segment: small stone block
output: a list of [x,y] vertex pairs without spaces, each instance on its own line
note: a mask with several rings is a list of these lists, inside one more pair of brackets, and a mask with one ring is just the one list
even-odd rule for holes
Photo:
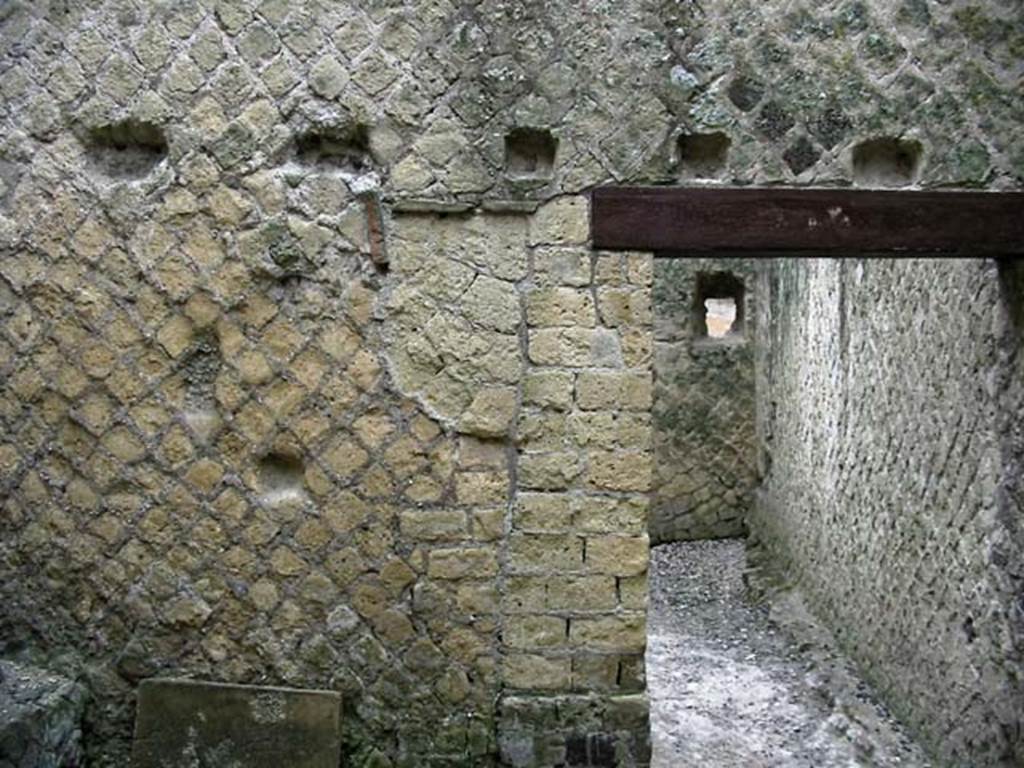
[[139,688],[132,768],[176,768],[194,763],[215,767],[243,765],[249,768],[337,768],[340,757],[340,694],[328,691],[290,689],[201,682],[182,679],[150,679],[142,682]]

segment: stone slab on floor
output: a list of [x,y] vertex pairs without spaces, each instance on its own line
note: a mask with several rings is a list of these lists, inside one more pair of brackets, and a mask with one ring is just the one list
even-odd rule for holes
[[86,694],[83,688],[70,680],[35,668],[0,660],[0,768],[60,768],[81,764],[81,734],[80,723],[85,704]]
[[340,757],[341,734],[340,729],[341,696],[336,692],[236,685],[180,679],[151,679],[142,682],[139,690],[133,752],[133,768],[179,768],[184,765],[200,765],[212,768],[282,768],[337,768]]

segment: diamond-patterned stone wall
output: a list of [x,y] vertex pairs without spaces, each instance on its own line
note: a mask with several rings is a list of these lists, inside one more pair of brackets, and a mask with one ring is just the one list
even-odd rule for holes
[[[462,734],[441,749],[464,752],[471,725],[460,712],[488,712],[496,683],[494,569],[476,572],[485,582],[450,581],[418,545],[415,519],[455,504],[458,444],[419,404],[396,393],[384,374],[373,308],[382,279],[359,253],[338,254],[334,233],[302,252],[335,260],[332,269],[288,277],[266,274],[224,254],[216,216],[206,195],[180,226],[81,223],[67,240],[73,250],[86,238],[101,244],[92,262],[70,254],[16,288],[21,300],[6,325],[4,561],[7,578],[4,637],[40,652],[75,654],[97,698],[89,714],[99,760],[119,761],[139,678],[172,672],[220,680],[273,682],[337,689],[354,696],[350,717],[362,727],[347,729],[352,753],[419,754],[435,741],[437,724]],[[166,241],[166,252],[148,268],[115,245],[138,236],[138,228],[150,232],[143,253]],[[463,535],[492,552],[502,524],[481,514]],[[241,231],[233,248],[264,231],[256,226]],[[117,287],[115,269],[124,269],[131,286]],[[304,230],[285,228],[300,250]],[[476,749],[489,749],[485,728]],[[303,194],[304,183],[280,193]]]
[[943,765],[1002,766],[1021,762],[1021,622],[1018,565],[1024,551],[1021,509],[1021,283],[1019,267],[989,259],[788,259],[767,263],[759,288],[759,335],[771,344],[759,344],[758,416],[764,440],[761,460],[765,478],[751,522],[753,562],[788,585],[797,584],[886,702]]
[[[1006,8],[926,2],[769,3],[672,0],[591,3],[190,0],[11,1],[0,10],[0,553],[3,650],[82,679],[95,695],[86,716],[91,765],[124,765],[137,681],[170,673],[229,681],[333,688],[344,692],[347,758],[369,765],[487,764],[533,714],[547,721],[551,743],[515,741],[523,760],[591,760],[643,730],[641,558],[649,460],[649,284],[640,257],[593,257],[586,246],[584,189],[609,181],[849,182],[851,146],[869,136],[910,134],[925,147],[921,183],[1013,186],[1021,180],[1020,101],[1014,98],[1020,39]],[[514,628],[507,588],[517,577],[542,579],[556,592],[574,579],[617,586],[616,601],[544,603]],[[549,133],[556,154],[540,173],[505,173],[507,136],[516,127]],[[713,136],[714,152],[680,151],[689,135]],[[548,647],[543,625],[566,621],[568,637]],[[621,753],[639,765],[645,760],[642,738]],[[552,669],[553,690],[534,686],[542,669]],[[582,722],[608,733],[567,733]]]

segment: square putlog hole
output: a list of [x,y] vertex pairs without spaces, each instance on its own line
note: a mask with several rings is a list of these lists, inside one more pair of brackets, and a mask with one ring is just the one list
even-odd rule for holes
[[145,121],[127,120],[121,122],[99,126],[89,130],[86,146],[87,152],[94,169],[107,176],[118,179],[140,179],[149,173],[168,156],[168,141],[162,127]]
[[724,132],[682,134],[678,140],[678,155],[680,170],[685,177],[696,178],[710,178],[715,176],[726,166],[731,140]]
[[353,173],[361,173],[371,169],[374,163],[370,143],[369,128],[361,123],[338,127],[327,127],[305,132],[297,136],[295,140],[296,159],[304,165],[334,168]]
[[269,506],[276,506],[285,504],[302,502],[305,497],[305,469],[303,461],[297,456],[280,453],[269,453],[260,460],[258,468],[258,476],[263,502]]
[[506,172],[509,177],[515,179],[549,179],[553,175],[557,145],[557,141],[550,131],[542,129],[524,128],[516,128],[507,134],[505,141],[506,159]]
[[922,166],[923,148],[919,141],[884,137],[867,140],[856,145],[852,152],[853,174],[855,183],[859,186],[870,187],[899,187],[912,185],[918,180]]

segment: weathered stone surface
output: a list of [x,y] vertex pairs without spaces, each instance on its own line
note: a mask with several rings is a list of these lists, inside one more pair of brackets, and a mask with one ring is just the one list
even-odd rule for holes
[[479,391],[459,420],[459,431],[465,433],[487,438],[503,437],[507,434],[516,409],[516,391],[511,388],[492,388]]
[[[344,762],[357,765],[492,764],[498,760],[495,702],[502,688],[500,618],[536,592],[499,594],[512,532],[640,536],[647,513],[644,453],[650,453],[645,384],[653,363],[650,255],[593,253],[588,246],[587,190],[604,183],[673,183],[681,177],[679,133],[722,136],[715,174],[726,183],[849,183],[855,142],[913,133],[924,149],[920,185],[1019,186],[1022,172],[1016,18],[997,3],[881,2],[625,2],[606,14],[580,3],[336,2],[305,5],[275,0],[157,3],[36,3],[14,0],[0,13],[0,470],[0,638],[95,681],[85,730],[90,764],[123,766],[129,757],[132,685],[157,670],[237,682],[259,679],[342,690],[353,706]],[[594,717],[576,731],[540,728],[537,764],[609,759],[606,720],[615,716],[600,687]],[[103,147],[134,156],[124,177],[97,163],[94,133],[126,121],[155,126],[165,146]],[[508,173],[505,138],[522,127],[549,134],[558,146],[541,178]],[[609,614],[638,606],[639,574],[595,585],[594,610]],[[568,667],[573,691],[606,684],[611,663],[582,646]],[[540,573],[542,614],[564,610],[581,574]],[[564,496],[549,522],[519,496]],[[437,551],[487,550],[467,566]],[[388,269],[369,255],[369,241],[386,246]],[[643,765],[644,752],[629,747],[614,759]],[[595,385],[603,373],[620,374],[634,384]],[[633,662],[613,679],[642,680]],[[379,223],[363,203],[381,200]]]
[[587,198],[581,196],[558,199],[542,206],[531,220],[529,239],[530,245],[543,245],[548,244],[571,245],[586,243],[589,238],[589,204]]
[[336,768],[339,760],[341,740],[341,696],[334,692],[222,684],[173,679],[154,679],[143,680],[139,688],[132,765],[138,768],[174,768],[194,762],[214,768],[226,768],[241,764],[255,768],[286,765],[298,768]]
[[85,689],[74,682],[38,669],[7,661],[0,661],[0,765],[12,768],[64,768],[81,764],[82,759],[81,720],[87,697]]
[[[499,745],[503,764],[517,768],[531,768],[556,765],[589,766],[619,765],[646,766],[650,759],[649,727],[647,716],[647,701],[643,695],[616,695],[605,697],[578,695],[561,695],[539,698],[518,694],[504,695],[499,706]],[[544,723],[543,728],[538,729],[535,723]]]
[[1024,698],[1015,647],[1021,643],[1016,568],[1024,552],[1020,522],[1021,398],[1021,268],[980,259],[955,260],[786,260],[764,265],[758,333],[776,342],[759,348],[758,414],[761,433],[772,436],[760,455],[764,484],[751,524],[757,564],[771,574],[799,584],[813,610],[836,629],[836,636],[889,706],[945,765],[1000,766],[1024,760],[1020,703]]

